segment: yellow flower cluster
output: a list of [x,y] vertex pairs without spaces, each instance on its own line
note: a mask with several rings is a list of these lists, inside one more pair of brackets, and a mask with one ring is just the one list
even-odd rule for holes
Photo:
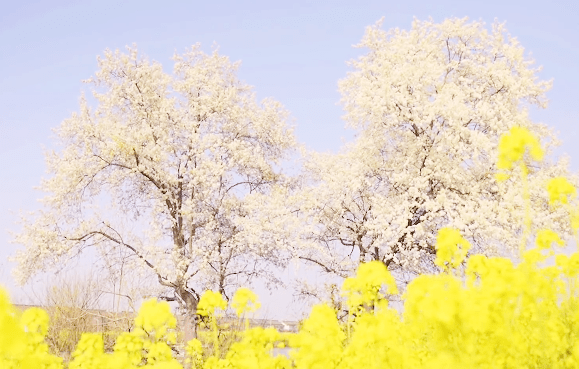
[[93,333],[84,333],[81,337],[75,350],[72,354],[73,358],[69,365],[69,369],[96,369],[101,367],[104,363],[104,344],[102,335]]
[[[522,251],[522,261],[516,265],[510,259],[477,255],[466,257],[471,245],[456,229],[442,228],[437,237],[435,263],[446,271],[436,275],[420,275],[409,284],[403,296],[404,310],[401,314],[388,306],[388,295],[398,294],[394,278],[381,262],[362,263],[355,276],[345,280],[342,293],[347,299],[350,315],[346,324],[339,321],[334,310],[325,304],[314,306],[298,334],[282,334],[273,329],[247,328],[222,356],[219,350],[219,335],[215,319],[216,309],[227,310],[227,303],[221,294],[207,290],[198,303],[198,313],[212,321],[213,355],[204,355],[205,343],[195,338],[188,342],[186,348],[188,368],[218,369],[293,368],[305,369],[440,368],[579,368],[579,294],[577,288],[579,273],[579,251],[571,255],[556,254],[554,265],[545,266],[544,261],[555,252],[552,245],[563,246],[563,240],[553,230],[543,229],[536,234],[536,247]],[[144,303],[135,321],[137,329],[118,336],[113,353],[104,353],[102,335],[84,334],[78,344],[69,367],[79,369],[184,368],[172,355],[170,345],[175,343],[175,320],[167,303],[150,300]],[[62,359],[49,354],[44,339],[48,325],[48,316],[41,309],[30,309],[19,315],[9,303],[7,295],[0,289],[0,368],[63,368]],[[501,139],[499,168],[510,169],[513,162],[521,160],[527,146],[536,159],[543,155],[539,143],[521,129],[513,129],[509,138]],[[568,201],[576,195],[576,189],[565,179],[555,178],[546,187],[552,205],[568,205],[571,224],[577,221],[577,213]],[[239,289],[230,306],[240,316],[259,307],[258,299],[249,289]],[[289,344],[289,356],[273,355],[274,347],[284,347]]]
[[171,313],[169,304],[166,302],[158,302],[152,299],[145,302],[139,311],[139,313],[135,320],[136,329],[135,331],[138,335],[151,337],[155,342],[164,339],[171,343],[175,343],[176,338],[174,332],[170,332],[169,329],[175,329],[176,325],[176,319]]
[[266,328],[257,327],[244,331],[241,341],[233,343],[223,359],[215,355],[209,357],[202,367],[206,369],[231,368],[242,369],[267,368],[276,369],[289,368],[291,367],[289,359],[284,356],[273,356],[271,352],[275,346],[279,346],[283,339],[282,334],[273,328]]
[[20,317],[15,308],[10,303],[7,294],[0,288],[0,368],[7,369],[35,369],[39,368],[46,369],[61,369],[63,366],[63,359],[48,353],[48,346],[44,341],[48,328],[48,314],[40,308],[33,308],[26,310]]
[[308,368],[317,369],[338,367],[341,359],[344,343],[346,337],[342,330],[334,310],[327,305],[318,305],[313,307],[310,316],[304,321],[303,326],[298,334],[290,338],[290,346],[296,349],[291,356],[294,361],[296,368]]
[[194,368],[201,368],[203,365],[203,347],[201,341],[195,338],[191,340],[187,343],[186,349],[187,357],[187,363],[191,363]]
[[458,230],[449,228],[441,228],[438,233],[436,247],[437,252],[435,262],[435,264],[441,267],[445,270],[448,270],[449,266],[452,268],[457,268],[464,260],[471,246],[469,242],[461,236]]
[[532,158],[538,161],[543,159],[544,152],[540,145],[539,140],[531,132],[524,128],[515,126],[506,134],[502,136],[499,142],[499,156],[497,166],[498,169],[504,169],[508,170],[512,169],[513,164],[522,160],[527,149],[529,149]]
[[394,279],[383,263],[376,261],[372,261],[367,263],[363,263],[359,268],[356,276],[346,279],[343,286],[344,295],[346,296],[349,308],[354,309],[366,304],[367,305],[383,299],[384,295],[379,292],[385,283],[388,287],[388,293],[393,294],[397,294],[397,287]]
[[[258,298],[256,294],[248,288],[242,287],[237,290],[233,297],[233,300],[231,306],[236,312],[237,316],[241,318],[245,314],[249,312],[254,312],[260,308],[260,303],[258,302]],[[246,316],[245,323],[245,330],[249,330],[249,320]]]
[[213,316],[217,308],[224,310],[227,308],[227,302],[219,292],[208,290],[202,296],[198,304],[197,309],[197,313],[202,316]]
[[[489,258],[476,254],[467,260],[464,275],[445,273],[434,275],[421,275],[410,283],[404,296],[405,303],[402,315],[386,305],[387,294],[379,294],[380,287],[386,286],[389,293],[396,293],[391,274],[376,263],[363,264],[356,275],[345,283],[344,293],[357,301],[378,302],[372,310],[357,310],[357,319],[352,325],[352,334],[348,337],[334,310],[327,305],[316,305],[298,333],[285,336],[273,329],[254,328],[245,331],[240,341],[233,343],[223,358],[217,354],[203,358],[203,343],[195,338],[187,344],[188,363],[197,368],[422,368],[527,368],[531,367],[572,368],[579,366],[579,307],[575,281],[579,273],[579,252],[571,256],[557,255],[555,266],[539,267],[551,245],[563,243],[555,233],[544,229],[537,237],[537,248],[526,251],[523,262],[516,266],[507,258]],[[137,319],[138,330],[119,336],[112,354],[104,354],[102,336],[95,334],[84,334],[78,345],[69,368],[183,368],[171,355],[169,347],[173,319],[165,304],[152,300],[144,304]],[[37,309],[31,310],[19,318],[2,293],[2,313],[0,321],[0,368],[62,368],[62,361],[48,354],[42,340],[47,324],[46,315]],[[438,238],[437,250],[451,250],[465,241],[452,230],[445,230],[446,236]],[[441,264],[453,268],[460,259],[461,251],[456,248],[445,257],[439,255]],[[289,357],[272,355],[273,348],[282,346],[287,341],[291,349]]]
[[260,305],[258,301],[257,295],[248,288],[243,287],[238,289],[233,297],[232,308],[235,309],[237,315],[240,317],[247,312],[253,312],[259,309]]
[[551,205],[561,202],[563,204],[568,204],[568,196],[575,197],[576,195],[576,189],[570,184],[566,178],[562,177],[558,177],[550,180],[547,187],[549,193],[550,201],[549,201]]

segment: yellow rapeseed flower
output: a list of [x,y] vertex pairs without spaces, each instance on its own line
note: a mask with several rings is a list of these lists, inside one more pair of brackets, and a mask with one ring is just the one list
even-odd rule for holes
[[[513,164],[522,160],[527,149],[528,148],[533,159],[539,161],[544,157],[544,152],[537,137],[531,133],[528,129],[521,127],[512,127],[509,132],[502,135],[500,139],[498,148],[499,152],[497,165],[497,169],[512,170]],[[509,178],[509,175],[505,173],[498,173],[494,176],[499,183]],[[522,163],[523,171],[526,171],[526,167]]]
[[18,322],[16,309],[11,305],[7,293],[0,287],[0,363],[2,363],[2,357],[6,354],[11,354],[18,357],[25,349],[25,342],[24,344],[25,336],[24,331]]
[[568,196],[572,197],[576,197],[576,190],[574,186],[564,177],[558,177],[551,179],[548,183],[547,188],[549,195],[549,204],[552,205],[560,201],[563,205],[568,203]]
[[259,309],[261,305],[258,301],[257,295],[248,288],[242,287],[237,290],[233,297],[231,306],[236,310],[236,314],[240,317],[247,312],[253,312]]
[[135,318],[136,332],[144,331],[149,335],[153,334],[156,339],[168,338],[169,329],[174,329],[176,326],[176,320],[172,313],[171,313],[169,304],[165,301],[158,301],[155,299],[151,299],[144,302],[140,309],[137,317]]
[[314,305],[308,318],[303,322],[303,326],[299,333],[290,337],[290,347],[298,349],[289,353],[294,362],[297,369],[316,368],[337,368],[336,364],[340,362],[343,349],[343,342],[346,337],[341,328],[337,318],[333,309],[327,305]]
[[552,243],[554,242],[560,245],[560,246],[564,245],[564,241],[560,238],[558,234],[548,229],[543,229],[538,232],[536,242],[539,249],[540,250],[550,249]]
[[577,231],[579,228],[579,211],[576,209],[572,209],[571,211],[570,218],[571,226],[574,232],[578,232]]
[[510,170],[515,162],[521,161],[527,148],[529,148],[531,156],[538,161],[543,160],[544,152],[537,138],[528,129],[521,127],[512,127],[509,133],[502,135],[499,144],[499,159],[497,165],[498,169],[505,169]]
[[118,337],[114,346],[114,350],[115,354],[120,355],[128,359],[128,361],[134,365],[138,364],[142,361],[143,355],[144,339],[139,335],[135,332],[122,332]]
[[227,302],[220,293],[210,290],[206,290],[201,297],[197,307],[197,313],[202,316],[213,316],[217,308],[224,310],[227,308]]
[[357,271],[356,276],[345,279],[342,289],[344,295],[347,297],[350,308],[354,308],[364,304],[376,302],[382,298],[379,291],[384,284],[388,286],[388,293],[393,294],[398,294],[396,283],[394,278],[383,263],[379,261],[371,261],[360,265]]
[[103,360],[104,350],[104,344],[102,334],[92,333],[82,333],[81,337],[74,352],[72,353],[73,359],[69,365],[69,369],[97,369],[100,367]]
[[561,254],[557,255],[555,259],[556,265],[561,268],[563,273],[568,276],[575,278],[579,273],[579,253],[575,251],[569,258],[567,255]]
[[471,247],[470,243],[465,239],[463,238],[458,230],[450,228],[443,228],[438,231],[436,246],[436,255],[435,264],[446,270],[449,266],[456,269],[464,260],[468,251]]
[[46,335],[48,330],[49,318],[48,314],[44,310],[40,308],[33,307],[25,310],[21,318],[21,321],[26,328],[27,333],[37,333],[42,340],[43,340]]

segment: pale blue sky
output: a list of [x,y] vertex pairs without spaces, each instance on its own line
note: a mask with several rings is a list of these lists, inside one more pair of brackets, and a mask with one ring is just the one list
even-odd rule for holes
[[16,218],[10,211],[39,209],[36,200],[44,195],[32,189],[45,174],[41,145],[51,148],[51,130],[78,108],[78,99],[83,85],[80,81],[93,75],[97,68],[96,57],[106,48],[117,49],[136,42],[140,52],[163,64],[167,71],[172,71],[171,56],[199,41],[207,53],[215,41],[220,47],[220,53],[242,62],[239,74],[241,79],[254,86],[259,98],[270,96],[282,102],[294,116],[298,139],[314,150],[336,150],[353,135],[345,130],[338,101],[337,81],[345,76],[348,68],[344,62],[362,54],[363,50],[350,47],[360,41],[366,27],[384,16],[383,28],[410,28],[413,17],[424,19],[430,16],[436,21],[455,16],[485,21],[488,25],[496,18],[507,23],[507,27],[543,69],[540,75],[542,79],[554,79],[554,85],[548,96],[551,101],[548,110],[531,113],[534,119],[555,127],[564,143],[560,151],[571,154],[573,171],[579,169],[579,149],[577,145],[579,117],[579,2],[571,0],[548,3],[544,1],[337,1],[333,2],[293,1],[109,1],[24,1],[4,2],[0,14],[0,169],[4,179],[0,183],[0,244],[0,283],[7,285],[16,300],[21,295],[12,283],[9,270],[14,266],[5,260],[17,247],[8,243],[10,236],[5,230],[17,230]]

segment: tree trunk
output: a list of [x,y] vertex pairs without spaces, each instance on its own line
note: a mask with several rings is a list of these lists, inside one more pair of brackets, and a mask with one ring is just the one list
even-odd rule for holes
[[197,338],[197,328],[198,324],[197,313],[197,307],[199,300],[197,296],[193,293],[183,288],[174,289],[176,293],[180,298],[180,305],[185,309],[186,313],[185,324],[185,328],[192,324],[193,338]]

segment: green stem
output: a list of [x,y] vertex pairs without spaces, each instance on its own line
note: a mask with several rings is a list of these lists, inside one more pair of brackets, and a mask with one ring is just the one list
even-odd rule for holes
[[351,309],[348,310],[347,327],[347,335],[348,341],[350,341],[351,333]]
[[528,179],[528,170],[524,162],[522,161],[520,162],[521,174],[521,178],[523,186],[523,194],[525,205],[525,216],[523,232],[523,236],[521,240],[520,251],[521,256],[525,249],[526,243],[531,230],[531,222],[530,197]]
[[566,206],[571,222],[571,229],[573,230],[573,234],[576,242],[577,242],[577,245],[579,245],[579,237],[578,230],[573,228],[573,218],[575,217],[575,213],[571,205],[572,204],[567,203]]
[[214,314],[211,318],[212,325],[212,329],[214,345],[214,356],[218,359],[220,358],[219,339],[219,334],[215,315]]

